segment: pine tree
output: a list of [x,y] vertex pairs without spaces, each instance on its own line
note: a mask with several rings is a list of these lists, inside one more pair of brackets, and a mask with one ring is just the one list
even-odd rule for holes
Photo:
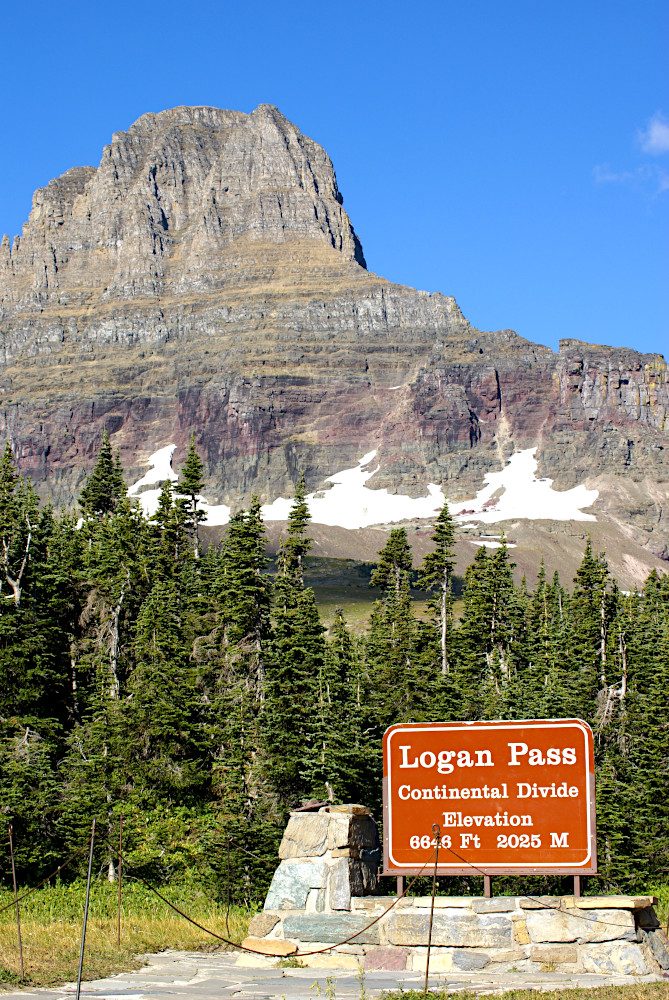
[[455,526],[445,501],[435,524],[435,529],[432,536],[434,550],[425,556],[418,579],[418,585],[421,589],[434,592],[436,597],[430,602],[430,608],[436,619],[438,628],[441,653],[441,669],[444,676],[449,672],[449,657],[452,635],[453,597],[453,585]]
[[206,519],[206,513],[198,507],[198,498],[204,487],[204,468],[203,463],[195,448],[195,437],[192,433],[188,454],[182,470],[180,479],[176,486],[175,491],[177,498],[176,505],[182,515],[182,520],[191,536],[194,557],[197,561],[200,557],[199,524]]
[[79,503],[83,514],[85,518],[101,518],[115,511],[119,502],[127,494],[119,455],[114,459],[108,435],[105,428],[102,442],[95,465],[80,493]]
[[299,591],[292,589],[275,608],[273,635],[268,659],[266,695],[263,717],[263,738],[267,771],[273,786],[282,801],[291,807],[300,803],[302,799],[325,793],[318,764],[321,748],[317,745],[319,692],[319,681],[325,665],[324,629],[320,621],[313,592],[310,588]]
[[370,580],[370,586],[381,588],[385,597],[392,593],[398,598],[404,586],[409,584],[412,572],[412,555],[405,528],[396,528],[391,530],[386,544],[379,554],[380,558]]
[[609,571],[604,555],[594,556],[589,535],[582,560],[574,580],[575,586],[569,604],[570,636],[570,653],[577,676],[576,685],[579,715],[587,715],[596,701],[598,692],[607,685],[607,637],[611,606],[607,593]]
[[282,542],[279,552],[277,562],[279,575],[288,586],[300,589],[304,586],[304,561],[306,556],[311,548],[312,542],[307,533],[311,517],[306,498],[306,487],[304,474],[301,474],[297,484],[294,499],[289,514],[286,540]]
[[379,554],[379,560],[370,580],[370,585],[381,588],[381,599],[374,605],[365,642],[365,659],[374,683],[370,685],[368,710],[374,718],[379,736],[390,723],[411,720],[417,714],[421,716],[422,697],[426,687],[419,682],[419,658],[417,654],[417,633],[410,593],[410,583],[412,572],[412,555],[405,528],[391,530],[386,544]]
[[179,596],[172,582],[157,582],[144,602],[137,617],[133,647],[134,668],[128,680],[129,701],[125,719],[129,774],[135,801],[143,807],[153,808],[166,799],[174,803],[193,801],[194,796],[202,794],[209,780],[198,717],[198,699],[190,657],[192,638],[184,631]]
[[218,571],[217,589],[222,611],[226,644],[243,648],[244,654],[260,655],[262,642],[268,636],[271,586],[266,571],[268,560],[265,554],[265,537],[261,514],[261,505],[258,497],[254,496],[248,511],[242,511],[231,518]]

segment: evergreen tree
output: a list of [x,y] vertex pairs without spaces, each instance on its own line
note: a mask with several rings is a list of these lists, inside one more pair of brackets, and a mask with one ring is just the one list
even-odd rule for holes
[[320,621],[313,592],[310,588],[290,593],[283,603],[275,607],[273,635],[268,660],[266,695],[263,717],[263,738],[267,771],[273,786],[282,802],[291,807],[300,803],[301,799],[324,795],[322,768],[318,767],[321,748],[317,744],[316,734],[320,727],[315,712],[319,702],[319,683],[325,664],[324,629]]
[[177,499],[176,505],[181,514],[182,521],[191,537],[194,558],[198,561],[200,557],[199,524],[206,519],[206,513],[198,507],[198,498],[204,487],[204,466],[195,448],[195,437],[192,433],[188,454],[182,470],[180,479],[175,488]]
[[79,502],[84,518],[101,518],[115,511],[119,502],[126,494],[126,489],[119,455],[114,459],[108,435],[105,428],[102,442],[95,465],[85,484],[81,489]]
[[603,554],[595,557],[589,535],[582,561],[574,579],[575,586],[569,603],[570,637],[570,655],[577,675],[576,686],[579,715],[587,715],[596,701],[599,690],[607,684],[607,637],[611,606],[607,593],[609,570]]
[[307,531],[311,517],[306,499],[306,485],[303,473],[297,483],[294,499],[289,513],[286,541],[282,541],[277,560],[279,576],[281,580],[281,586],[287,586],[300,589],[304,586],[304,561],[306,556],[311,548],[312,543]]
[[129,703],[125,715],[126,738],[124,743],[128,751],[129,782],[132,786],[134,799],[143,807],[155,807],[163,799],[176,803],[193,801],[194,796],[203,792],[209,780],[199,722],[199,700],[194,681],[194,672],[190,661],[191,637],[185,633],[179,595],[171,582],[157,582],[148,595],[137,616],[133,646],[134,668],[128,680]]
[[433,592],[436,596],[430,603],[430,608],[435,617],[438,626],[441,655],[441,669],[444,676],[448,673],[452,635],[453,595],[453,572],[455,564],[454,552],[455,526],[445,501],[435,524],[432,540],[434,544],[434,550],[425,556],[418,580],[418,585],[421,589]]
[[379,560],[370,580],[370,586],[381,587],[381,598],[374,606],[365,643],[365,661],[373,681],[370,685],[368,711],[374,718],[379,736],[392,723],[420,717],[425,687],[419,683],[419,658],[417,654],[417,631],[410,593],[410,583],[412,572],[412,555],[405,528],[391,530],[386,544],[379,554]]

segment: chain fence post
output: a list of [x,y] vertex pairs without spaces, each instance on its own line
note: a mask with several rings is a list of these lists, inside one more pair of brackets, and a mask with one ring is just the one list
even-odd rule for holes
[[76,1000],[80,1000],[81,984],[83,965],[86,933],[89,905],[92,867],[94,846],[95,830],[95,819],[92,820],[90,845],[85,904],[83,922],[81,944],[76,993]]
[[20,961],[21,982],[24,982],[24,966],[20,920],[17,885],[13,844],[13,827],[11,823],[8,828],[10,849],[13,884],[17,929],[18,944]]
[[226,838],[226,850],[227,872],[226,908],[226,932],[229,936],[230,932],[229,927],[230,903],[230,843],[231,839],[228,835]]
[[432,830],[435,840],[435,859],[432,883],[431,907],[429,924],[424,987],[424,993],[427,995],[432,932],[435,897],[439,847],[441,835],[440,826],[433,823]]
[[117,911],[117,947],[121,949],[121,916],[122,894],[122,866],[123,862],[122,847],[123,815],[119,815],[119,838],[118,861],[118,888]]

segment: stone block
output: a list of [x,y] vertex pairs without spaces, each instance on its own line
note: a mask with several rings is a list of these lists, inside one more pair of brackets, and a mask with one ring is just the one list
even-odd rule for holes
[[272,956],[285,957],[297,953],[297,946],[293,941],[274,939],[265,939],[249,936],[242,941],[242,947],[252,951],[261,953]]
[[378,861],[369,862],[364,859],[366,852],[363,848],[360,853],[364,856],[359,860],[349,859],[349,879],[351,896],[358,897],[370,894],[374,894],[378,888]]
[[329,821],[327,845],[329,850],[336,849],[343,849],[352,846],[360,846],[352,843],[351,828],[353,824],[353,817],[346,814],[334,814],[328,816]]
[[[511,934],[512,928],[511,921],[506,917],[491,915],[478,916],[470,912],[458,910],[435,912],[432,933],[432,943],[436,946],[461,947],[502,948],[510,946],[512,940]],[[388,920],[387,930],[389,943],[397,945],[420,946],[427,945],[429,922],[429,913],[396,913],[392,912]]]
[[636,933],[634,917],[632,912],[624,909],[610,910],[601,910],[595,909],[584,912],[574,909],[565,912],[570,916],[580,922],[582,926],[579,938],[582,943],[591,942],[602,942],[622,939],[632,941],[636,940]]
[[337,804],[323,807],[320,812],[331,814],[338,814],[342,813],[355,816],[371,816],[371,810],[363,805],[359,804]]
[[625,941],[614,941],[595,944],[584,945],[579,949],[580,953],[581,964],[583,971],[602,974],[617,974],[633,976],[646,975],[649,971],[639,944]]
[[408,950],[404,948],[386,947],[367,948],[364,963],[364,968],[368,970],[386,970],[395,971],[407,969],[407,958],[409,954]]
[[279,848],[279,858],[283,860],[294,858],[318,857],[324,855],[328,847],[328,835],[330,823],[330,816],[319,813],[292,813],[290,817]]
[[666,933],[659,927],[649,929],[639,928],[639,935],[640,941],[648,947],[653,958],[664,971],[669,970],[669,940]]
[[326,874],[326,864],[317,862],[289,862],[283,861],[276,870],[266,898],[264,906],[264,910],[301,909],[305,908],[309,891],[314,888],[318,889],[324,887]]
[[[472,897],[453,897],[449,896],[445,897],[436,896],[434,902],[435,909],[453,908],[454,909],[470,909],[472,905]],[[431,896],[424,897],[413,897],[413,908],[426,909],[431,909]]]
[[525,919],[515,919],[513,922],[513,938],[514,942],[520,945],[528,945],[530,942],[530,936],[528,931],[527,922]]
[[323,912],[325,908],[325,902],[326,894],[325,889],[314,889],[309,890],[305,906],[305,912],[310,913]]
[[[331,914],[300,914],[285,916],[283,923],[284,937],[305,942],[323,942],[327,944],[342,942],[365,927],[369,920],[368,916],[342,912]],[[379,926],[375,924],[363,933],[355,936],[351,943],[358,944],[379,944]]]
[[[343,858],[337,860],[335,864],[329,867],[328,880],[328,904],[331,909],[340,910],[350,910],[351,896],[351,888],[349,876],[349,859]],[[362,895],[361,891],[358,895]]]
[[[351,900],[351,908],[353,912],[380,913],[392,903],[393,897],[372,896],[374,897],[353,897]],[[402,899],[398,905],[401,905],[405,902]]]
[[490,898],[473,898],[471,904],[472,908],[475,913],[483,913],[510,912],[516,910],[516,897],[500,897]]
[[[453,966],[452,949],[448,948],[432,948],[430,954],[430,973],[435,974],[452,972]],[[427,948],[416,948],[411,950],[408,956],[407,967],[416,972],[424,972],[426,967],[427,953]]]
[[613,895],[615,896],[608,896],[564,897],[564,905],[568,908],[574,907],[581,909],[624,909],[635,910],[657,905],[657,897],[651,896]]
[[452,970],[470,971],[474,971],[485,968],[490,962],[490,954],[475,948],[465,948],[461,949],[454,949],[452,953]]
[[264,937],[272,931],[279,921],[279,915],[262,912],[254,915],[249,925],[248,931],[250,936],[254,936],[260,938]]
[[558,964],[569,963],[573,964],[577,962],[578,953],[578,949],[576,945],[562,944],[543,944],[541,945],[535,945],[530,948],[530,958],[535,962],[544,964],[551,963]]
[[660,926],[656,913],[653,907],[646,907],[635,912],[635,917],[639,927],[643,928],[650,929]]
[[622,910],[591,910],[586,914],[576,910],[567,911],[552,909],[528,911],[525,918],[530,939],[534,943],[556,943],[609,941],[622,938],[633,939],[635,935],[633,918],[630,911]]
[[541,896],[539,897],[518,897],[518,908],[525,910],[544,910],[547,908],[560,909],[560,897],[550,896]]
[[379,846],[378,826],[372,817],[368,816],[358,816],[352,817],[350,825],[348,846],[371,849],[375,851]]
[[302,961],[310,968],[358,970],[362,966],[363,959],[349,954],[333,954],[323,953],[325,954],[305,956]]

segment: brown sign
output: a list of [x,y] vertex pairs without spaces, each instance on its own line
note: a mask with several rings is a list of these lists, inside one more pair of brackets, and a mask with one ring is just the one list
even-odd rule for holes
[[441,830],[437,867],[440,874],[593,874],[597,871],[593,739],[590,727],[579,719],[399,724],[389,728],[384,735],[384,869],[386,874],[416,874],[433,869],[435,852],[434,824]]

